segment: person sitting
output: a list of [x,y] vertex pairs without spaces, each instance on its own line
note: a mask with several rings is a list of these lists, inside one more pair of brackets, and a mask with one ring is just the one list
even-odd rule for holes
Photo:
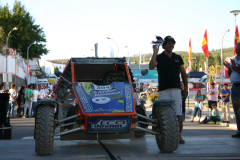
[[221,116],[219,110],[218,111],[217,107],[215,103],[212,103],[211,108],[212,106],[212,111],[211,116],[208,117],[207,115],[204,120],[198,124],[205,124],[210,121],[212,120],[213,121],[216,123],[217,121],[221,121]]
[[198,121],[199,123],[202,115],[202,112],[199,105],[201,101],[202,103],[203,99],[203,96],[201,94],[201,90],[199,90],[198,89],[197,94],[194,98],[195,102],[194,114],[193,112],[192,120],[189,122],[193,122],[195,117],[196,117],[197,111],[198,113],[198,115],[199,119]]

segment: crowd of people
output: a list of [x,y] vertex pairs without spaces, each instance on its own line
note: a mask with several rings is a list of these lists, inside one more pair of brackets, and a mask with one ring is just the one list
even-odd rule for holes
[[34,117],[35,117],[36,113],[36,111],[37,101],[41,99],[47,98],[50,96],[52,89],[53,86],[51,86],[50,91],[48,90],[46,85],[43,85],[43,90],[39,84],[38,86],[38,90],[35,85],[28,85],[26,88],[26,85],[21,86],[20,90],[18,92],[14,83],[11,84],[11,89],[7,90],[5,90],[5,83],[2,83],[0,86],[0,93],[8,93],[9,95],[9,106],[7,116],[10,118],[15,118],[13,117],[14,113],[14,109],[16,105],[18,106],[17,111],[17,117],[27,118]]

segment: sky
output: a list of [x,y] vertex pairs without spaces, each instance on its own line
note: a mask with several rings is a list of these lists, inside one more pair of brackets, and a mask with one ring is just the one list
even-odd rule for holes
[[[152,48],[151,41],[156,40],[155,35],[163,37],[170,35],[176,40],[174,51],[188,51],[189,45],[189,40],[191,37],[192,48],[192,52],[202,52],[201,42],[203,38],[205,30],[207,29],[208,45],[209,51],[219,49],[221,49],[222,38],[223,40],[223,48],[233,47],[234,43],[235,29],[235,16],[229,11],[236,10],[240,10],[240,0],[201,0],[196,1],[190,0],[101,0],[70,0],[66,1],[60,0],[21,0],[20,2],[25,6],[35,20],[35,23],[41,26],[46,35],[47,42],[46,46],[50,53],[40,58],[44,60],[61,59],[68,59],[72,57],[80,57],[95,56],[94,44],[98,42],[98,53],[100,57],[104,56],[109,57],[112,49],[114,52],[114,56],[124,56],[137,54],[152,53]],[[15,0],[0,0],[1,5],[9,4],[11,9]],[[237,17],[237,25],[240,25],[240,13]],[[225,33],[229,28],[230,32]],[[161,48],[159,52],[163,51]],[[105,38],[110,37],[110,39]]]

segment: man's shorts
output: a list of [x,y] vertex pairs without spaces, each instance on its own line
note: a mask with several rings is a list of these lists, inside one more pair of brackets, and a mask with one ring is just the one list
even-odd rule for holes
[[208,103],[208,107],[211,108],[211,105],[215,103],[217,107],[217,101],[213,101],[209,100]]
[[181,121],[182,122],[186,121],[185,120],[185,112],[182,112]]
[[174,100],[173,108],[175,109],[176,115],[180,115],[181,117],[182,113],[182,99],[181,90],[177,88],[170,88],[172,89],[168,89],[161,91],[159,91],[159,99],[165,99],[170,98]]

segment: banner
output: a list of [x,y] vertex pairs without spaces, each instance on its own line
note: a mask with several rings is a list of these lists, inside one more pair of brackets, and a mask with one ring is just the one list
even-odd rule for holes
[[205,30],[204,36],[201,43],[202,47],[202,49],[206,57],[209,57],[208,45],[207,34],[207,30]]
[[[148,74],[142,77],[141,79],[158,79],[158,74],[157,70],[148,70]],[[141,74],[141,70],[131,70],[134,78],[136,78],[136,79],[142,76]]]
[[11,49],[13,48],[8,48],[9,54],[10,55],[11,55],[15,56],[16,54],[16,50]]
[[[30,68],[30,66],[26,63],[28,62],[24,61],[24,73],[27,74],[27,70],[28,70],[28,75],[31,75]],[[27,69],[27,68],[28,68],[29,69]]]

